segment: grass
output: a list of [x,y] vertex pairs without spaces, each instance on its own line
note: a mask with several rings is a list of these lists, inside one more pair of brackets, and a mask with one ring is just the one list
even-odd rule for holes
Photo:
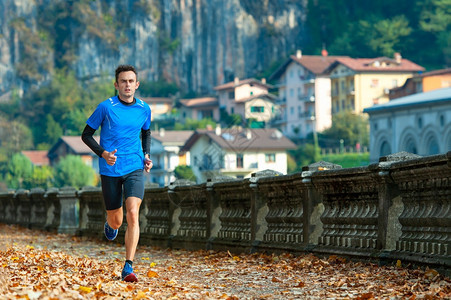
[[321,155],[321,160],[332,163],[340,165],[344,168],[348,168],[355,167],[365,166],[369,165],[369,152],[364,152],[366,153],[351,153],[337,154],[333,154]]

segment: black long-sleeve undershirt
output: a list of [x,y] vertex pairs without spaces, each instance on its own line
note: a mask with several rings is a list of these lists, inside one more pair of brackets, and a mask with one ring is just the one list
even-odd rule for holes
[[[96,130],[91,127],[87,124],[84,129],[81,137],[84,143],[95,153],[100,157],[102,157],[102,154],[105,150],[94,138],[93,136]],[[141,137],[143,152],[145,154],[149,154],[150,152],[151,137],[151,133],[150,129],[146,130],[142,129],[141,132]]]

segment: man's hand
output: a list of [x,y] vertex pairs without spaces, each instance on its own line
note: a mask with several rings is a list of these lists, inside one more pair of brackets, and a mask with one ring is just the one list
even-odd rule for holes
[[102,154],[102,156],[106,161],[108,165],[113,166],[115,164],[117,157],[114,155],[117,151],[117,149],[116,149],[111,152],[109,152],[105,150]]
[[147,157],[145,157],[144,162],[144,169],[148,174],[150,171],[150,170],[153,166],[152,160],[151,160]]

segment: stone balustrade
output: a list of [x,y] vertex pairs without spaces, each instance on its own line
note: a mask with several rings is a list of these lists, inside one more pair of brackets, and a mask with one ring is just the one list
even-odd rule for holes
[[[140,214],[141,244],[172,248],[228,250],[235,252],[270,252],[313,253],[319,255],[337,255],[380,262],[392,262],[398,260],[415,264],[426,264],[449,272],[451,265],[451,151],[446,154],[423,157],[403,152],[380,158],[380,162],[366,167],[346,168],[325,162],[320,162],[304,167],[302,172],[289,175],[284,175],[268,170],[256,173],[250,178],[240,180],[227,177],[213,178],[202,184],[181,180],[164,187],[151,186],[146,189]],[[20,190],[0,193],[0,222],[56,232],[103,238],[103,226],[106,216],[100,187],[85,187],[77,192],[74,188]],[[125,219],[118,239],[123,239],[126,223]]]

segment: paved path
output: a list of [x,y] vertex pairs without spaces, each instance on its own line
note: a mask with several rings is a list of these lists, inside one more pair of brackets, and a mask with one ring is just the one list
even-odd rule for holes
[[0,299],[165,299],[373,299],[451,299],[451,287],[449,278],[445,278],[433,270],[412,270],[394,266],[380,267],[373,264],[348,262],[338,257],[320,259],[311,255],[296,257],[289,255],[233,255],[227,252],[171,250],[140,246],[134,264],[134,270],[140,280],[136,283],[125,283],[120,280],[120,274],[123,263],[124,246],[116,243],[29,230],[17,227],[0,224]]

